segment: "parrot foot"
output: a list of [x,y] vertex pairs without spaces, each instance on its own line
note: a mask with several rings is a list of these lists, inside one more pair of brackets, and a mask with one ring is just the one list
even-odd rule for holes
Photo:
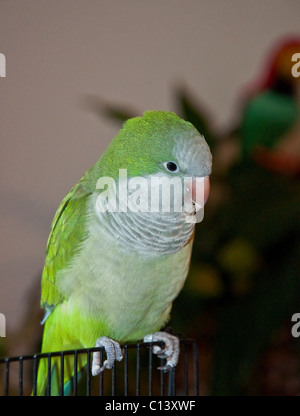
[[110,369],[114,366],[115,361],[122,361],[123,355],[120,345],[115,341],[107,337],[103,336],[98,338],[96,342],[95,347],[104,347],[107,357],[102,366],[100,366],[100,351],[95,352],[93,353],[92,368],[92,376],[96,376],[103,372],[105,368]]
[[179,339],[175,336],[165,332],[157,332],[154,334],[149,334],[144,337],[144,342],[155,342],[160,341],[164,342],[165,346],[163,349],[159,346],[153,346],[153,353],[157,355],[161,359],[167,358],[167,362],[165,366],[160,367],[157,369],[164,371],[169,371],[177,365],[179,357],[180,349],[179,343]]

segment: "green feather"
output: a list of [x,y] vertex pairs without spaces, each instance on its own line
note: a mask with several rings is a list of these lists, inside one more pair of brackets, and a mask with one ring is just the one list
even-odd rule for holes
[[280,94],[271,90],[263,92],[250,100],[245,109],[243,120],[241,127],[242,151],[245,156],[251,154],[256,147],[261,146],[271,149],[276,145],[293,126],[299,118],[299,108],[295,99],[288,95]]
[[80,250],[80,246],[87,237],[86,230],[86,202],[88,197],[91,193],[84,185],[84,179],[72,188],[72,189],[62,201],[54,217],[51,227],[51,229],[47,244],[45,263],[42,276],[42,286],[41,305],[43,308],[47,306],[54,306],[63,300],[61,295],[58,291],[56,283],[56,276],[59,271],[67,267],[70,261]]
[[171,112],[155,111],[148,111],[141,117],[137,117],[130,119],[125,122],[123,127],[113,140],[111,144],[101,158],[101,164],[97,173],[97,179],[101,176],[111,176],[117,179],[119,169],[127,169],[128,177],[141,176],[144,174],[153,174],[160,168],[161,160],[165,161],[172,160],[173,156],[172,150],[174,138],[178,136],[193,132],[198,133],[192,124],[181,119],[175,114]]

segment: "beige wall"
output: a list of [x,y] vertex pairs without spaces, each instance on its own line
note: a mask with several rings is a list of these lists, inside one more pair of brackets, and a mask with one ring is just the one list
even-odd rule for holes
[[162,109],[175,110],[173,98],[174,84],[186,83],[211,111],[216,128],[223,128],[234,118],[236,100],[242,86],[256,75],[270,46],[283,35],[300,32],[300,2],[296,0],[106,0],[0,0],[0,52],[6,55],[7,77],[0,78],[1,200],[0,212],[1,264],[0,311],[7,316],[7,331],[18,329],[27,303],[28,296],[39,276],[43,264],[45,247],[51,220],[60,200],[88,167],[96,161],[117,130],[117,126],[103,118],[99,118],[82,108],[81,97],[85,94],[96,94],[108,101],[132,105],[140,112],[149,109]]

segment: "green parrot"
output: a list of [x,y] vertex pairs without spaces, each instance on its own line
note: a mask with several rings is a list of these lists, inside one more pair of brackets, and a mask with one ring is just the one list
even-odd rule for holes
[[[169,319],[172,303],[182,288],[188,272],[194,236],[194,228],[198,212],[202,210],[208,196],[212,159],[210,150],[205,140],[192,124],[183,120],[172,112],[158,111],[147,111],[143,116],[128,119],[101,157],[83,176],[62,201],[53,220],[47,246],[41,288],[41,306],[45,309],[42,352],[51,352],[72,349],[104,346],[107,359],[100,367],[100,352],[93,353],[92,374],[97,375],[106,368],[111,369],[116,361],[123,359],[120,344],[139,340],[150,341],[163,341],[166,348],[154,347],[152,352],[167,358],[165,371],[177,365],[179,351],[179,340],[172,335],[160,331]],[[160,177],[171,181],[177,178],[184,184],[181,189],[173,187],[173,199],[169,210],[163,210],[161,203],[152,211],[150,188],[140,185],[151,183],[155,192],[160,185]],[[51,358],[51,395],[60,394],[60,358]],[[72,394],[74,374],[73,361],[66,356],[64,367],[64,394]],[[37,395],[45,395],[48,373],[47,360],[41,358],[38,371]],[[136,195],[135,207],[147,198],[148,209],[124,209],[124,198],[130,202]],[[140,188],[126,196],[132,182],[139,180]],[[127,186],[120,191],[124,178],[120,178],[120,172],[126,172]],[[78,375],[87,362],[82,359],[77,368]],[[180,202],[181,209],[175,209],[175,201]],[[108,182],[102,187],[103,178]]]
[[268,64],[263,77],[256,84],[246,102],[239,131],[241,140],[243,158],[253,158],[257,163],[274,172],[300,175],[300,152],[299,125],[300,115],[299,92],[300,79],[292,75],[293,55],[300,50],[300,37],[282,41],[272,53],[272,58]]

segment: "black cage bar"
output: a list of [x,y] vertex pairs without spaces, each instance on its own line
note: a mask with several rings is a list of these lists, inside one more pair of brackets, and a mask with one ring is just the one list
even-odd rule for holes
[[[165,372],[157,369],[165,364],[165,359],[160,359],[152,353],[152,346],[157,345],[163,346],[161,342],[149,343],[143,343],[123,345],[124,356],[122,361],[116,363],[112,370],[106,370],[94,378],[90,371],[86,371],[86,379],[79,392],[77,387],[77,369],[79,357],[85,357],[88,369],[91,369],[92,353],[96,351],[100,351],[101,362],[105,359],[103,347],[55,352],[4,358],[0,358],[0,396],[10,396],[37,395],[37,381],[38,367],[40,360],[47,360],[47,386],[45,395],[51,395],[51,361],[54,357],[58,357],[60,361],[60,381],[62,386],[64,378],[64,360],[65,356],[71,356],[74,361],[74,374],[72,395],[103,396],[150,396],[154,395],[163,396],[178,396],[199,395],[197,345],[193,340],[184,339],[180,341],[180,355],[178,365],[172,370]],[[58,395],[64,395],[63,387],[61,387]]]

